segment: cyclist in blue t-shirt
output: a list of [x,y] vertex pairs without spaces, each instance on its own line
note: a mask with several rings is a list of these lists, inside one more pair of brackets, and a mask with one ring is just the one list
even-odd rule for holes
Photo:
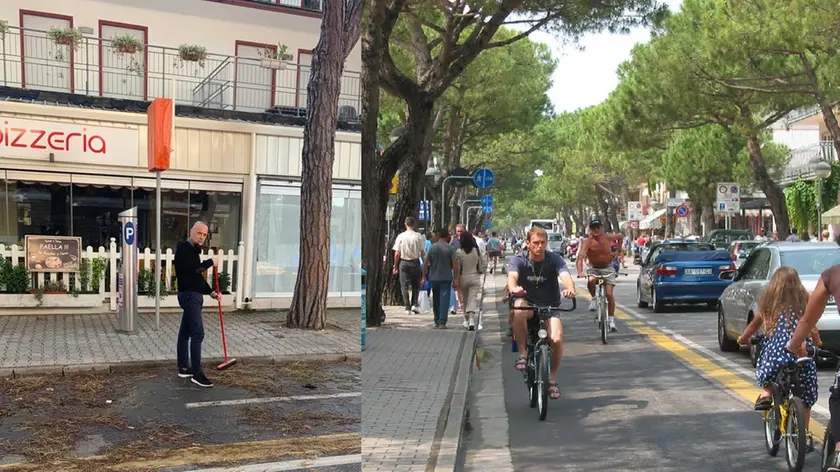
[[[556,306],[562,297],[574,299],[576,292],[574,281],[563,258],[558,253],[547,251],[547,233],[543,228],[533,226],[527,236],[528,251],[513,257],[508,265],[508,290],[514,299],[514,338],[520,347],[520,355],[515,364],[516,370],[525,370],[527,366],[527,346],[528,321],[533,318],[535,312],[528,310],[516,310],[516,307],[536,305],[543,306]],[[560,398],[560,391],[557,385],[556,376],[562,355],[562,324],[558,313],[554,313],[548,321],[548,337],[551,347],[549,396],[553,399]],[[560,284],[561,279],[563,284],[562,290]]]

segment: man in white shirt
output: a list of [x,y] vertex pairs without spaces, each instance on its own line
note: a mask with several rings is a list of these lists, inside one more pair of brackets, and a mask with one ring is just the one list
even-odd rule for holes
[[418,301],[422,272],[420,264],[420,259],[425,256],[425,237],[421,234],[414,231],[415,221],[413,217],[407,217],[404,222],[406,230],[397,236],[394,245],[394,260],[393,275],[399,275],[403,300],[408,314],[413,312],[419,314]]
[[760,242],[765,242],[769,241],[769,239],[766,234],[766,230],[765,229],[761,229],[760,234],[754,238],[755,241]]

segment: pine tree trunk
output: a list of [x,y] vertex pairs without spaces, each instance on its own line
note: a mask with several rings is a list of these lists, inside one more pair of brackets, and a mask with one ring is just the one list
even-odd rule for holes
[[307,89],[307,114],[304,132],[302,155],[300,231],[300,259],[295,289],[286,323],[288,327],[320,330],[325,329],[330,257],[330,226],[332,203],[332,174],[334,158],[335,134],[338,123],[338,105],[345,59],[346,41],[355,39],[345,37],[344,19],[346,2],[327,2],[324,7],[320,38],[312,56],[311,75]]

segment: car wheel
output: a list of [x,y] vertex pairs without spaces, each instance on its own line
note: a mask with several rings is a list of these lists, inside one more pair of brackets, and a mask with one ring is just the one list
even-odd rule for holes
[[722,352],[735,352],[739,350],[739,346],[736,340],[731,339],[726,332],[723,308],[719,306],[718,313],[718,328],[717,326],[719,347]]
[[660,301],[657,296],[655,287],[651,292],[651,299],[653,307],[653,311],[656,313],[661,313],[665,311],[664,309],[665,307],[664,302]]
[[647,308],[648,306],[648,302],[643,301],[642,299],[640,286],[637,283],[637,306],[641,308]]

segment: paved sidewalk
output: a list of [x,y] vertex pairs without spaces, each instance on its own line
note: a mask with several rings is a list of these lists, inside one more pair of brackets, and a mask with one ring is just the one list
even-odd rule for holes
[[[154,331],[154,315],[139,315],[136,321],[137,333],[129,336],[117,333],[118,315],[40,315],[0,316],[0,375],[79,370],[109,370],[127,364],[133,365],[144,364],[154,365],[171,362],[176,359],[175,345],[180,324],[180,315],[161,314],[159,331]],[[285,328],[285,311],[229,314],[224,318],[229,355],[238,359],[282,360],[311,358],[321,356],[358,356],[360,349],[360,313],[356,310],[328,310],[327,319],[328,328],[321,332]],[[204,360],[209,363],[223,357],[218,315],[204,312],[205,336],[203,347]]]
[[366,350],[362,352],[362,470],[366,472],[446,470],[453,470],[460,443],[466,391],[476,334],[462,327],[463,315],[450,315],[447,330],[434,330],[432,314],[406,315],[403,307],[385,307],[387,319],[384,326],[368,330]]

